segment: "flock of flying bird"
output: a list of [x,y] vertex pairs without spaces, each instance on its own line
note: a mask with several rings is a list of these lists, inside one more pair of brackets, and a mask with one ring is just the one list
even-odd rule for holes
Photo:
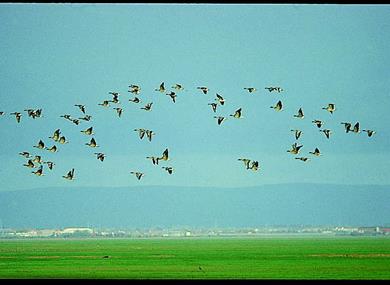
[[[29,168],[39,168],[31,173],[40,176],[44,176],[43,166],[45,163],[50,171],[55,164],[53,161],[43,161],[41,155],[33,155],[27,151],[23,151],[18,154],[29,160],[22,166]],[[65,119],[78,126],[81,121],[91,121],[93,116],[86,114],[86,106],[81,104],[75,104],[83,114],[83,117],[74,118],[68,114],[61,115],[60,117]],[[176,103],[177,94],[185,88],[180,84],[176,84],[171,87],[173,91],[167,91],[163,81],[155,91],[162,93],[170,97],[173,103]],[[366,129],[360,130],[360,125],[357,121],[352,128],[351,122],[341,122],[345,129],[345,133],[359,133],[362,131],[367,133],[368,137],[372,137],[376,133],[374,130]],[[298,129],[291,129],[294,133],[296,142],[292,146],[287,152],[295,155],[299,154],[302,144],[298,145],[298,141],[302,134],[302,131]],[[141,103],[139,96],[141,92],[141,88],[137,85],[131,84],[128,91],[134,96],[127,101],[137,104]],[[259,161],[247,158],[237,158],[244,163],[245,169],[255,171],[260,170]],[[161,156],[146,156],[146,159],[150,159],[153,165],[159,165],[160,161],[169,161],[169,151],[167,147],[163,152]],[[65,136],[61,134],[61,130],[57,128],[49,138],[56,143],[63,145],[69,143]],[[94,138],[93,126],[79,132],[91,137],[90,141],[84,144],[94,149],[99,146]],[[216,97],[213,102],[207,103],[215,114],[219,106],[223,106],[226,101],[221,94],[216,93]],[[141,140],[146,137],[150,143],[155,134],[152,130],[140,128],[134,129]],[[116,92],[108,92],[114,97],[105,100],[97,105],[107,108],[111,105],[109,103],[118,104],[120,93]],[[50,148],[41,140],[32,147],[42,150],[44,149],[53,153],[59,152],[57,147],[54,143]],[[312,121],[328,139],[333,132],[329,129],[321,129],[324,124],[321,120],[316,119]],[[25,109],[27,116],[34,119],[42,117],[42,109]],[[336,104],[331,103],[321,108],[332,114],[336,111]],[[75,170],[73,167],[67,174],[62,176],[64,179],[75,180]],[[242,119],[242,108],[238,108],[234,113],[229,115],[235,119]],[[283,110],[283,104],[280,99],[275,105],[269,107],[278,112]],[[270,92],[275,92],[279,93],[285,91],[280,87],[271,86],[264,88]],[[153,102],[148,102],[139,109],[150,112],[152,110]],[[13,112],[9,114],[15,116],[17,124],[21,122],[22,112]],[[140,171],[129,171],[139,180],[146,174]],[[299,108],[298,113],[292,116],[302,120],[305,116],[302,108]],[[103,162],[107,154],[100,152],[95,152],[96,158]],[[229,117],[223,116],[213,116],[217,120],[217,124],[220,125]],[[196,88],[206,95],[210,92],[209,88],[205,86],[201,86]],[[172,174],[174,170],[172,166],[161,166],[167,173]],[[318,157],[322,154],[317,146],[310,154]],[[113,107],[120,119],[123,111],[121,107]],[[258,91],[255,87],[246,87],[243,89],[250,93]],[[308,156],[295,157],[295,159],[305,162],[309,160]],[[5,111],[0,111],[0,116],[6,115]]]

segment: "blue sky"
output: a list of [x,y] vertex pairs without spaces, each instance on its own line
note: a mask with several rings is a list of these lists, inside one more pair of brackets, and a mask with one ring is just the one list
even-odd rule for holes
[[[268,184],[306,182],[356,184],[389,184],[390,157],[389,152],[389,93],[390,5],[291,5],[113,4],[1,4],[0,9],[0,60],[1,78],[0,110],[7,113],[0,118],[1,191],[56,186],[108,186],[173,185],[230,187]],[[53,170],[44,169],[45,176],[37,177],[22,165],[26,160],[17,153],[22,151],[30,151],[56,163]],[[71,143],[57,146],[60,152],[54,154],[31,147],[41,139],[50,146],[55,143],[48,138],[58,127]],[[287,151],[295,141],[291,128],[303,129],[301,154],[312,159],[306,163],[296,160]],[[140,110],[141,106],[130,101],[129,84],[140,84],[142,103],[153,102],[152,112]],[[83,115],[74,104],[84,104],[92,119],[77,126],[58,116],[68,113],[75,117]],[[369,139],[366,133],[345,134],[342,121],[360,122],[361,127],[376,130],[376,134]],[[97,104],[111,98],[110,91],[120,92],[120,105],[124,110],[121,118],[117,117],[112,104],[108,110]],[[181,83],[186,90],[177,93],[177,103],[173,103],[169,97],[155,91],[163,80],[169,92],[174,83]],[[84,144],[90,139],[79,131],[94,126],[95,138],[100,147],[93,150]],[[155,167],[145,156],[160,156],[166,147],[170,150],[170,160]],[[246,157],[260,161],[260,171],[246,171],[239,157]],[[334,133],[329,140],[310,122],[320,118]],[[151,142],[138,139],[135,128],[152,129],[156,134]],[[207,104],[214,101],[216,92],[226,98],[226,104],[219,107],[215,114]],[[33,120],[24,112],[26,108],[42,108],[44,117]],[[277,112],[268,108],[279,100],[284,103],[285,111]],[[71,168],[75,168],[75,181],[69,181],[62,178]],[[335,102],[337,110],[333,115],[320,108]],[[283,93],[268,93],[266,86],[282,86]],[[96,150],[106,153],[106,160],[100,163],[93,154]],[[235,119],[228,116],[241,107],[244,119]],[[8,114],[15,111],[23,112],[21,124]],[[145,171],[145,176],[139,182],[129,171]],[[317,158],[307,154],[317,146],[324,155]],[[230,117],[221,126],[217,125],[214,115]],[[301,106],[306,117],[301,120],[292,117]],[[160,166],[174,166],[174,174],[168,175]],[[209,86],[210,92],[205,96],[196,86]],[[250,95],[243,87],[256,87],[258,91]]]

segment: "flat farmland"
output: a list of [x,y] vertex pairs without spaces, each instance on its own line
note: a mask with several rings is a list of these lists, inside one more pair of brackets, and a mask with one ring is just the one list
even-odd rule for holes
[[380,237],[267,237],[263,238],[203,238],[161,239],[48,239],[0,240],[0,278],[32,279],[37,278],[126,279],[356,279],[390,279],[390,238]]

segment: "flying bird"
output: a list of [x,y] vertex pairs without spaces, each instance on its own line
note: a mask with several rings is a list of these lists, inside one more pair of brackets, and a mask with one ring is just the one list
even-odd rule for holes
[[24,152],[20,152],[19,155],[24,156],[26,158],[30,158],[31,156],[29,152],[23,151]]
[[236,110],[234,114],[231,114],[229,115],[235,118],[242,118],[242,114],[241,111],[242,113],[242,108],[240,108]]
[[90,127],[85,130],[79,131],[87,135],[94,135],[93,131],[93,127]]
[[300,150],[303,146],[304,145],[297,145],[296,141],[292,146],[293,147],[289,150],[286,151],[289,152],[293,154],[298,154]]
[[47,164],[49,169],[52,170],[52,169],[55,164],[54,162],[48,161],[46,162],[42,162],[46,164]]
[[72,120],[71,115],[67,114],[62,115],[59,117],[62,117],[68,120]]
[[153,102],[149,102],[151,103],[147,103],[144,107],[139,108],[147,111],[150,111],[152,107]]
[[90,121],[92,117],[91,115],[86,115],[83,117],[78,118],[79,120]]
[[169,160],[168,153],[168,148],[166,148],[163,153],[162,155],[163,156],[157,159],[167,161]]
[[85,114],[85,105],[77,104],[73,105],[77,107],[81,110],[81,112]]
[[336,109],[335,104],[331,103],[329,103],[327,107],[323,107],[322,109],[326,110],[332,114],[333,114],[333,113]]
[[322,129],[324,130],[320,130],[320,132],[323,132],[328,139],[329,139],[331,132],[332,134],[331,130],[327,129]]
[[145,174],[141,172],[137,172],[131,171],[130,173],[135,175],[139,181],[141,178],[143,178],[141,177],[145,175]]
[[314,152],[310,152],[308,153],[312,154],[316,156],[320,156],[320,154],[321,154],[319,149],[317,148],[315,148]]
[[363,132],[367,132],[368,137],[372,137],[371,136],[376,133],[376,131],[372,130],[362,130]]
[[41,165],[40,168],[35,171],[32,171],[32,173],[38,176],[43,176],[44,175],[43,172],[43,165]]
[[294,158],[305,162],[309,160],[309,158],[305,157],[298,157]]
[[97,159],[103,162],[105,157],[107,156],[103,153],[98,152],[100,153],[95,153],[93,154],[97,155]]
[[89,143],[85,143],[85,145],[87,145],[91,147],[98,147],[98,146],[94,138],[91,138],[90,142]]
[[302,108],[299,108],[298,113],[297,115],[294,115],[294,117],[299,118],[304,118],[304,114]]
[[174,173],[173,172],[173,168],[171,167],[161,167],[164,169],[170,174]]
[[164,82],[162,82],[157,90],[156,88],[155,91],[160,91],[158,92],[164,93],[166,89],[165,90]]
[[277,111],[281,111],[283,107],[282,102],[279,100],[276,104],[275,106],[270,106],[270,108],[272,108],[276,110]]
[[152,136],[156,134],[151,130],[145,130],[148,140],[151,141],[152,140]]
[[139,98],[137,97],[133,97],[135,98],[129,99],[130,102],[139,103],[141,102]]
[[358,121],[354,126],[352,130],[350,130],[354,133],[360,133],[360,125]]
[[284,90],[280,87],[265,87],[266,90],[267,88],[269,92],[277,91],[279,93]]
[[295,134],[295,139],[298,140],[302,133],[302,131],[300,130],[290,130],[293,131]]
[[136,95],[138,95],[140,92],[141,88],[139,86],[135,85],[130,85],[129,87],[132,89],[127,92],[134,93]]
[[121,117],[121,115],[123,111],[123,109],[118,107],[116,107],[112,109],[115,109],[117,111],[118,117]]
[[104,102],[97,104],[104,107],[108,107],[109,105],[109,101],[107,100],[102,101]]
[[224,105],[225,101],[225,100],[222,96],[217,93],[216,94],[217,98],[214,100],[217,101],[220,105]]
[[34,168],[35,166],[32,160],[30,158],[25,165],[24,163],[23,166],[25,166],[29,168]]
[[173,101],[175,104],[175,99],[177,96],[175,92],[171,91],[170,93],[166,93],[167,96],[171,96],[170,97]]
[[257,89],[253,87],[245,87],[244,90],[248,90],[249,93],[252,93],[256,91]]
[[65,175],[63,176],[62,177],[68,180],[73,180],[74,178],[74,168],[71,168],[73,169],[69,171],[65,177]]
[[51,152],[57,152],[57,148],[54,144],[51,148],[46,147],[45,149]]
[[31,161],[41,164],[43,163],[41,156],[37,155],[35,155],[34,159]]
[[61,134],[60,129],[58,129],[54,131],[53,136],[48,137],[50,138],[57,142],[59,140],[60,132]]
[[73,119],[71,120],[74,124],[79,125],[80,121],[79,119]]
[[154,165],[158,165],[159,158],[157,157],[151,156],[149,156],[145,158],[150,159],[151,159],[151,160],[153,164]]
[[237,160],[242,161],[243,161],[243,162],[246,167],[246,169],[249,169],[250,168],[250,164],[251,160],[246,158],[240,158]]
[[179,91],[184,89],[182,85],[180,84],[176,84],[173,86],[171,87]]
[[41,140],[40,140],[36,146],[32,146],[39,149],[43,149],[45,146],[44,142]]
[[208,94],[206,93],[210,90],[206,87],[197,87],[197,89],[203,90],[201,91],[205,94]]
[[341,124],[343,124],[345,128],[346,133],[350,132],[352,130],[351,127],[352,129],[352,124],[348,122],[341,122]]
[[145,129],[134,129],[134,131],[137,131],[139,135],[140,139],[143,139],[144,135],[145,135],[146,131]]
[[216,117],[218,125],[222,125],[220,124],[228,118],[221,116],[220,116],[214,116],[215,119]]
[[216,112],[217,106],[218,106],[217,103],[208,103],[210,104],[207,104],[211,106],[213,111]]
[[252,171],[257,171],[259,167],[259,162],[257,161],[252,161],[252,163],[249,169],[254,170]]
[[313,120],[312,123],[316,124],[317,127],[320,128],[322,127],[323,123],[321,120]]
[[58,141],[59,143],[64,144],[69,143],[68,140],[67,142],[65,136],[61,136]]
[[17,112],[12,112],[14,113],[10,113],[10,115],[15,115],[15,116],[17,123],[20,123],[22,115],[21,113]]
[[119,96],[119,93],[115,92],[109,92],[109,95],[110,93],[113,97],[113,99],[108,101],[114,103],[116,103],[114,104],[119,103],[119,98],[118,100]]

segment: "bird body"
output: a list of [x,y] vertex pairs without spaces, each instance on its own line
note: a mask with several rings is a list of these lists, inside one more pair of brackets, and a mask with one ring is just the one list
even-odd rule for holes
[[51,152],[57,152],[57,148],[54,144],[51,148],[46,147],[45,149]]
[[87,145],[91,147],[98,147],[98,146],[94,138],[91,138],[90,142],[88,143],[84,143]]
[[145,130],[148,140],[151,141],[152,140],[152,136],[156,134],[151,130]]
[[237,160],[242,161],[243,161],[243,162],[246,167],[246,169],[249,169],[250,168],[250,164],[251,160],[246,158],[240,158]]
[[302,133],[302,131],[300,130],[290,130],[293,131],[295,134],[295,139],[298,140]]
[[171,91],[171,92],[166,94],[167,96],[171,96],[170,97],[173,101],[175,104],[175,99],[177,96],[175,92]]
[[151,103],[147,103],[144,107],[139,108],[147,111],[150,111],[152,107],[153,102],[149,102]]
[[216,94],[217,98],[214,100],[217,101],[220,105],[224,105],[225,104],[225,100],[222,96],[217,93]]
[[161,167],[164,169],[170,174],[174,173],[173,172],[173,168],[171,167]]
[[139,135],[139,136],[141,140],[144,136],[146,132],[146,130],[141,128],[142,129],[134,129],[134,131],[137,131]]
[[59,139],[60,133],[60,129],[58,129],[52,134],[54,135],[48,138],[50,138],[57,142]]
[[325,107],[321,108],[324,109],[331,113],[332,115],[333,113],[336,109],[335,104],[331,103],[329,103],[327,107]]
[[77,104],[73,105],[77,107],[81,110],[81,112],[85,114],[85,105]]
[[137,172],[131,171],[130,173],[135,175],[139,181],[141,178],[143,178],[141,177],[145,175],[145,174],[141,172]]
[[289,150],[286,151],[289,152],[293,154],[298,154],[300,150],[303,146],[304,145],[297,145],[296,141],[292,146],[293,147]]
[[352,124],[348,122],[341,122],[341,124],[343,124],[345,128],[346,133],[350,132],[351,130]]
[[10,115],[15,115],[15,116],[17,123],[20,123],[22,115],[21,113],[17,112],[12,112],[14,113],[10,113]]
[[105,157],[107,156],[103,153],[98,152],[100,153],[95,153],[93,154],[97,155],[97,159],[103,162]]
[[134,97],[134,98],[128,100],[135,103],[140,103],[141,102],[139,98],[138,97]]
[[229,115],[235,118],[242,118],[242,108],[240,108],[236,110],[234,114],[231,114]]
[[157,90],[156,88],[155,91],[160,91],[158,92],[164,93],[166,89],[165,90],[164,82],[162,82]]
[[65,136],[61,136],[58,141],[59,143],[64,144],[69,143],[68,140],[67,142]]
[[276,104],[275,106],[270,106],[270,108],[272,108],[277,111],[281,111],[283,109],[283,105],[281,101],[279,100]]
[[171,87],[173,88],[179,91],[179,90],[183,90],[184,89],[182,85],[180,84],[176,84],[173,86]]
[[24,163],[23,166],[25,166],[29,168],[34,168],[35,166],[32,160],[30,158],[25,165]]
[[207,94],[208,90],[209,91],[208,87],[203,86],[201,87],[197,87],[197,89],[203,90],[201,91],[205,94]]
[[319,149],[317,148],[315,148],[314,152],[310,152],[308,153],[312,154],[316,156],[320,156],[320,154],[321,154]]
[[26,158],[30,158],[31,156],[29,152],[23,151],[24,152],[20,152],[19,155],[24,156]]
[[372,130],[362,130],[363,132],[367,132],[368,137],[372,137],[371,136],[376,133],[376,131]]
[[360,133],[360,125],[358,121],[354,126],[352,130],[353,133]]
[[43,149],[45,146],[44,142],[41,140],[40,140],[36,146],[32,146],[39,149]]
[[215,119],[216,117],[218,125],[221,125],[223,121],[224,121],[228,118],[221,116],[214,116]]
[[40,168],[35,171],[32,171],[32,173],[38,176],[43,176],[44,175],[43,172],[43,167],[41,164]]
[[63,176],[62,177],[68,180],[73,180],[74,178],[74,168],[71,168],[73,169],[69,171],[65,177],[65,175]]
[[211,106],[213,111],[216,112],[218,104],[217,106],[217,103],[208,103],[210,104],[207,104]]
[[294,117],[299,118],[304,118],[304,114],[302,108],[299,108],[298,113],[297,115],[294,115]]
[[320,130],[321,133],[322,131],[329,140],[330,137],[331,132],[332,134],[331,130],[327,129],[322,129],[324,130]]
[[323,124],[324,123],[320,120],[313,120],[312,123],[317,124],[315,125],[319,128],[321,128],[321,127]]
[[245,88],[244,89],[244,90],[248,90],[249,93],[252,93],[256,91],[257,89],[253,87],[247,87]]
[[121,117],[121,115],[123,111],[123,109],[118,107],[116,107],[112,109],[115,109],[117,111],[118,117]]
[[305,157],[298,157],[294,158],[305,162],[309,160],[309,158]]
[[145,158],[150,159],[151,159],[151,160],[153,164],[154,165],[158,165],[159,158],[157,157],[151,156],[149,156]]
[[87,135],[94,135],[93,131],[93,127],[90,127],[85,130],[79,131]]

